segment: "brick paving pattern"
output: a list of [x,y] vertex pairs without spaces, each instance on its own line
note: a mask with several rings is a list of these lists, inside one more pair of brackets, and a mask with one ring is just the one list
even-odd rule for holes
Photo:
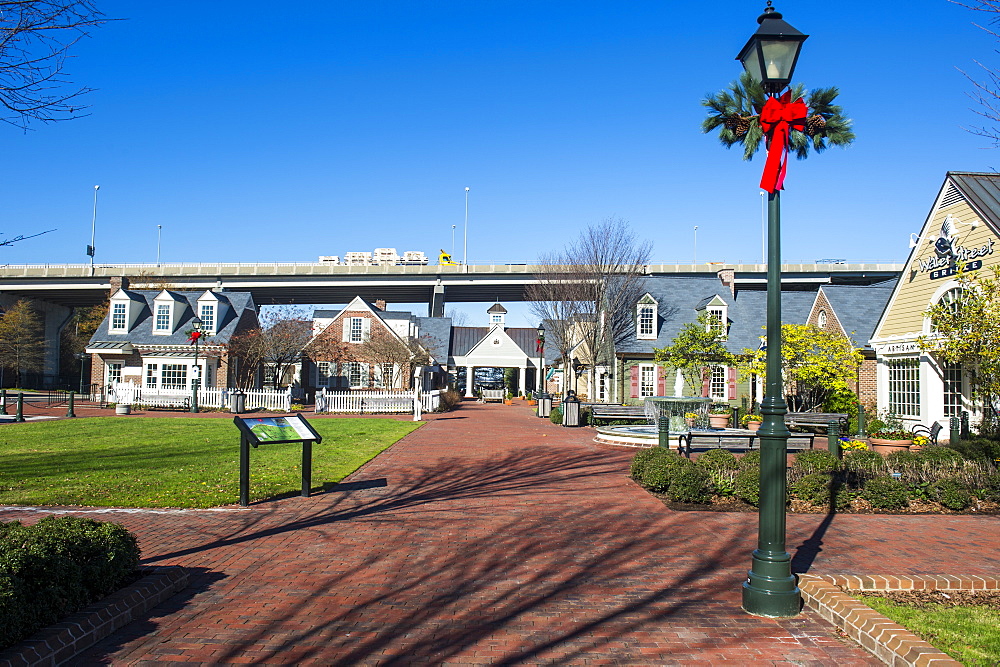
[[[789,620],[756,619],[740,611],[740,588],[756,538],[756,514],[670,511],[626,477],[633,451],[594,445],[592,429],[566,429],[534,417],[524,406],[466,404],[454,413],[428,416],[429,422],[325,494],[258,503],[247,509],[100,512],[99,519],[120,522],[138,534],[146,564],[183,566],[191,570],[191,587],[78,657],[76,664],[141,664],[220,663],[378,665],[428,664],[839,665],[881,664],[811,611]],[[999,518],[990,516],[924,516],[788,515],[788,546],[796,571],[817,574],[999,574],[994,556]],[[53,510],[0,508],[0,520],[33,521]]]

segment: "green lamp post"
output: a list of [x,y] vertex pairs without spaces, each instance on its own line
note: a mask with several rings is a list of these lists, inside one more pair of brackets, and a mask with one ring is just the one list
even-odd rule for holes
[[[742,590],[742,607],[747,613],[769,617],[788,617],[798,615],[801,605],[801,598],[796,579],[791,572],[791,559],[785,548],[786,522],[785,516],[787,443],[789,432],[783,420],[787,410],[783,391],[781,369],[781,307],[780,192],[784,166],[779,157],[781,175],[771,184],[762,183],[762,188],[768,191],[767,307],[766,322],[766,387],[761,409],[763,420],[758,432],[761,446],[759,527],[757,547],[752,556],[751,570]],[[789,106],[777,96],[790,82],[802,43],[807,37],[782,20],[782,15],[774,10],[769,0],[763,14],[757,19],[760,27],[743,48],[737,58],[769,96],[767,104]],[[771,147],[770,162],[778,141],[787,142],[786,136],[775,133],[770,137]],[[765,180],[769,171],[765,165]]]
[[195,346],[194,365],[194,376],[192,379],[192,399],[190,409],[191,413],[199,413],[198,402],[198,393],[201,380],[201,375],[199,363],[199,344],[202,326],[202,320],[197,316],[192,319],[192,328],[191,339]]

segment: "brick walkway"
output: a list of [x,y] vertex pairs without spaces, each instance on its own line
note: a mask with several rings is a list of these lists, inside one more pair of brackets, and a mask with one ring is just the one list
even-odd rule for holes
[[[755,541],[755,514],[670,511],[626,477],[632,452],[592,445],[593,430],[560,428],[535,417],[523,406],[466,404],[457,412],[438,416],[326,494],[261,503],[247,509],[106,512],[94,518],[121,522],[139,535],[146,563],[182,565],[193,570],[193,587],[80,656],[79,664],[111,663],[430,664],[874,664],[869,654],[843,640],[813,612],[783,622],[751,617],[740,611],[740,588]],[[817,573],[903,573],[999,574],[993,557],[999,526],[997,517],[790,515],[788,545],[798,571]],[[0,510],[0,519],[37,520],[43,510]]]

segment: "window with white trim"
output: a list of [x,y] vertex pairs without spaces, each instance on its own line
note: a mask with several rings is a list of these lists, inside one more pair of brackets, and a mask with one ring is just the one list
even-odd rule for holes
[[656,395],[656,366],[652,364],[641,364],[639,372],[639,397],[650,397]]
[[185,364],[163,364],[161,372],[161,387],[164,389],[187,389],[188,379],[188,366]]
[[825,310],[820,310],[817,317],[817,326],[821,329],[825,329],[827,325],[828,319],[827,314]]
[[361,343],[364,339],[364,329],[363,322],[364,318],[358,317],[351,317],[349,323],[349,342],[354,343]]
[[362,388],[367,386],[367,364],[363,364],[359,362],[347,362],[343,365],[347,366],[345,374],[350,388]]
[[111,385],[122,382],[123,368],[123,362],[108,362],[106,368],[107,384]]
[[125,330],[127,321],[127,304],[119,302],[112,304],[112,311],[110,327],[111,330]]
[[943,370],[944,390],[944,415],[947,417],[960,417],[963,406],[963,379],[962,366],[959,364],[944,364],[942,370]]
[[146,368],[145,381],[145,388],[156,389],[158,385],[158,364],[148,364]]
[[[961,287],[955,287],[944,292],[938,300],[937,305],[944,306],[947,311],[953,315],[957,315],[961,306],[963,291]],[[938,330],[931,321],[931,332]]]
[[651,304],[641,304],[638,306],[637,319],[637,337],[641,339],[654,339],[656,336],[655,332],[656,306]]
[[728,368],[725,366],[717,365],[711,367],[711,373],[709,383],[709,397],[714,400],[720,401],[724,401],[728,400],[728,383],[727,374]]
[[207,334],[214,334],[216,330],[215,327],[215,304],[201,304],[199,316],[202,321],[202,331]]
[[919,360],[915,357],[886,360],[888,375],[888,408],[890,412],[903,417],[920,417],[920,409]]
[[383,388],[390,389],[395,388],[395,365],[392,363],[384,363],[380,365],[379,386]]
[[491,314],[491,324],[504,324],[504,316],[501,314]]
[[154,328],[154,332],[170,332],[171,328],[171,309],[170,304],[163,303],[159,303],[155,305],[156,309]]
[[332,362],[320,361],[316,363],[317,373],[317,378],[316,387],[330,387],[331,370]]
[[706,308],[708,315],[708,326],[707,331],[716,331],[726,335],[726,310],[725,306],[710,306]]

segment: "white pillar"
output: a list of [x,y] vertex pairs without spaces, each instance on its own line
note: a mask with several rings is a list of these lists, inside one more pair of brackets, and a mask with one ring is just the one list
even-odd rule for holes
[[519,387],[521,392],[524,393],[527,391],[526,382],[526,366],[519,367]]
[[473,398],[474,396],[473,392],[474,370],[473,366],[466,366],[466,389],[465,398]]

